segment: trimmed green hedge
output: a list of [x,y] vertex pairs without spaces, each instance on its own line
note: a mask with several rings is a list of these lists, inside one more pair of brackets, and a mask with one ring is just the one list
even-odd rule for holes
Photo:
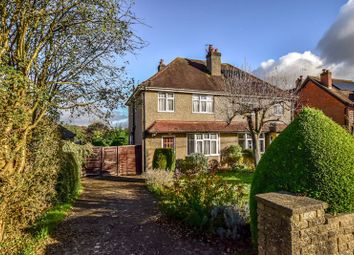
[[61,164],[60,170],[58,174],[57,180],[56,187],[57,196],[56,197],[57,201],[62,203],[69,202],[77,197],[80,191],[81,187],[81,182],[80,180],[82,167],[85,159],[92,151],[91,145],[77,145],[73,143],[69,142],[64,142],[62,147]]
[[257,216],[255,195],[261,193],[284,191],[296,193],[304,195],[327,202],[330,206],[328,212],[354,212],[354,138],[344,129],[323,114],[321,111],[309,108],[304,108],[298,116],[274,141],[263,156],[257,167],[251,187],[250,205],[253,237],[255,242],[257,239]]
[[175,168],[175,164],[176,162],[174,150],[171,148],[159,148],[155,150],[152,164],[153,168],[153,169],[170,170],[174,170]]

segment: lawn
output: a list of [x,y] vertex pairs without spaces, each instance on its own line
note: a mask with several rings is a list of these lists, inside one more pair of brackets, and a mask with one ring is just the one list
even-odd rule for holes
[[243,170],[237,169],[239,170],[233,170],[225,171],[217,173],[217,175],[221,177],[226,181],[236,184],[244,184],[251,185],[254,173],[254,171],[246,170],[241,169]]

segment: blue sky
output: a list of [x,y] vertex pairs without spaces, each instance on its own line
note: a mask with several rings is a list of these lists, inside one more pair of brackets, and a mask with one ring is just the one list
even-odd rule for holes
[[[205,59],[206,44],[213,44],[222,54],[222,61],[241,67],[245,65],[255,71],[257,75],[264,77],[278,75],[286,76],[291,84],[300,75],[319,75],[322,68],[330,69],[337,78],[354,79],[354,0],[221,0],[217,1],[205,0],[137,0],[133,10],[140,19],[146,25],[138,24],[133,27],[135,33],[146,41],[147,46],[133,54],[127,54],[120,62],[128,61],[127,71],[129,76],[135,79],[137,84],[147,79],[157,71],[157,66],[160,59],[164,59],[165,63],[169,63],[176,57],[183,57],[199,59]],[[116,110],[110,124],[127,126],[127,109],[122,108]],[[86,125],[95,120],[90,116],[83,116],[72,121],[73,124]],[[68,120],[67,115],[61,119]]]
[[130,75],[140,82],[148,78],[155,72],[159,59],[163,58],[168,63],[178,56],[200,59],[204,59],[205,51],[205,45],[210,43],[215,45],[222,53],[223,61],[240,66],[247,62],[254,70],[264,61],[271,59],[276,59],[290,52],[303,52],[309,50],[316,52],[318,42],[336,19],[340,9],[347,1],[343,0],[249,0],[222,0],[218,1],[202,0],[182,0],[178,1],[162,0],[136,0],[135,13],[147,26],[139,25],[135,26],[135,32],[148,42],[148,46],[138,52],[134,56],[130,55],[126,59],[130,62],[128,69]]

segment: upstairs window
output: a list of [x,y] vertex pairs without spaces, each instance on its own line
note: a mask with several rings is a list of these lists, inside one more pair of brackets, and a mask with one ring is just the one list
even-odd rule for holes
[[193,95],[192,100],[193,107],[192,108],[192,112],[195,113],[213,113],[213,96],[201,95]]
[[174,112],[174,94],[172,93],[159,93],[158,96],[158,111],[161,112]]
[[282,116],[284,113],[284,108],[281,104],[277,104],[273,106],[273,112],[275,116]]

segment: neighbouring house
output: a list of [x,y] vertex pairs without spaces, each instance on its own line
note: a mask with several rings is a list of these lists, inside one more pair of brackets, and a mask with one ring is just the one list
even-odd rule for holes
[[[220,107],[218,103],[226,94],[224,88],[225,79],[224,72],[231,69],[237,73],[251,75],[238,68],[221,62],[221,53],[210,46],[205,60],[197,60],[178,57],[167,65],[161,60],[156,74],[136,87],[126,104],[129,108],[129,121],[130,143],[142,146],[142,153],[143,169],[151,169],[154,152],[156,148],[174,148],[177,159],[193,153],[203,153],[210,159],[220,160],[220,154],[222,149],[230,145],[239,143],[245,149],[252,149],[252,139],[248,132],[248,127],[245,119],[239,116],[228,124],[222,115],[218,114],[216,107]],[[290,112],[280,105],[275,105],[272,114],[276,115],[278,121],[266,125],[261,136],[260,143],[262,153],[274,137],[287,126],[283,123],[289,123],[291,118]]]
[[69,130],[65,127],[61,125],[58,125],[58,129],[61,139],[66,140],[68,140],[74,142],[74,140],[76,136],[76,134]]
[[352,133],[354,133],[354,81],[333,78],[332,74],[329,70],[323,69],[319,77],[308,76],[303,82],[301,78],[298,79],[298,86],[297,90],[298,96],[298,102],[299,108],[307,106],[322,110],[325,114],[331,118],[340,125],[347,129]]

